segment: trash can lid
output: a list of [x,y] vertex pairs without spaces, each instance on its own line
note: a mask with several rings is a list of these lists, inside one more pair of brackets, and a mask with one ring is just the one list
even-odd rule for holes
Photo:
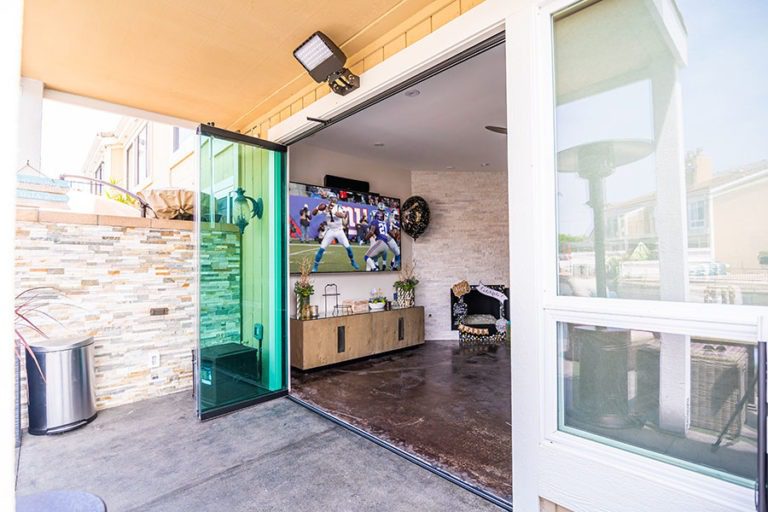
[[31,342],[30,343],[30,347],[34,353],[43,353],[70,350],[87,346],[94,342],[94,338],[91,336],[73,336],[75,337],[59,338],[52,338]]

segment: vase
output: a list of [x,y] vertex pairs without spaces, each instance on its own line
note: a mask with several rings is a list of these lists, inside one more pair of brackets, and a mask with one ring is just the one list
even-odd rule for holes
[[297,300],[296,317],[301,320],[307,320],[311,318],[310,296],[303,296],[297,294],[296,298]]
[[406,308],[413,307],[415,303],[415,295],[414,290],[399,290],[397,296],[397,303],[399,308]]

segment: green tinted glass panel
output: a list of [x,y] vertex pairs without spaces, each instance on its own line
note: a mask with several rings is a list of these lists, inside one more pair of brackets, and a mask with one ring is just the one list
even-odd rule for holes
[[198,237],[200,273],[199,302],[200,306],[198,380],[198,405],[201,416],[207,416],[248,404],[286,389],[285,263],[284,208],[285,174],[285,153],[241,141],[208,133],[203,126],[199,144],[200,194],[200,213]]

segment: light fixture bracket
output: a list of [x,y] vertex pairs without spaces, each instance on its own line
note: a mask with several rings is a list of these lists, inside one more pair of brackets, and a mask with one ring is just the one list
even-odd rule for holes
[[333,92],[343,96],[360,87],[360,83],[359,77],[346,68],[342,68],[328,76],[327,82]]

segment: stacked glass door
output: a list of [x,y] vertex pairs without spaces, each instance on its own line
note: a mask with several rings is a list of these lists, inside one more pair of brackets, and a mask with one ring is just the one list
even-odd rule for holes
[[286,293],[285,236],[282,222],[285,217],[285,147],[208,126],[199,128],[199,208],[197,237],[199,272],[199,325],[196,390],[199,416],[204,419],[285,394],[287,389],[286,338]]

